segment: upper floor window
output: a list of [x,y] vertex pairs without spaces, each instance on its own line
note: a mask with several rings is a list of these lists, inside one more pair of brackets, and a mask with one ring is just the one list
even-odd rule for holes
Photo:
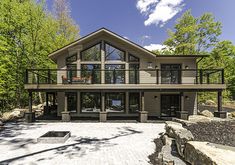
[[129,54],[129,62],[139,62],[139,58],[136,57],[136,56]]
[[105,59],[108,60],[112,60],[125,61],[125,55],[124,51],[120,50],[121,49],[115,48],[116,47],[110,45],[110,44],[105,43]]
[[74,54],[66,58],[66,64],[69,64],[73,62],[77,61],[77,54],[78,53]]
[[81,52],[81,60],[84,61],[101,61],[101,43],[100,43],[98,44],[97,44],[91,47],[86,49]]

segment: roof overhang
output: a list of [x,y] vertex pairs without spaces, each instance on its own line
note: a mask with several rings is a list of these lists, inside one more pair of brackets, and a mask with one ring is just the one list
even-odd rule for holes
[[153,57],[157,57],[155,56],[157,55],[152,52],[133,42],[111,31],[104,28],[102,28],[85,36],[63,47],[53,52],[48,55],[52,60],[56,61],[57,57],[61,55],[62,53],[60,52],[62,52],[77,45],[81,44],[81,43],[91,39],[92,38],[100,35],[105,34],[109,35],[118,39],[122,42],[126,44],[128,44],[136,49],[137,49]]

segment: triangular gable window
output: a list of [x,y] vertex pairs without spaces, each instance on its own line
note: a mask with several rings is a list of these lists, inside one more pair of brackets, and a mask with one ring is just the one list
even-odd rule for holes
[[135,57],[135,56],[130,54],[129,57],[129,62],[139,62],[139,58]]

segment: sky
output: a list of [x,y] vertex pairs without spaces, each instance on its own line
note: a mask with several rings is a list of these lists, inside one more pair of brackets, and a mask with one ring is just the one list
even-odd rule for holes
[[[71,15],[72,17],[80,27],[80,36],[84,36],[100,28],[104,27],[150,50],[162,48],[162,44],[168,38],[167,29],[173,29],[177,19],[187,10],[191,9],[192,14],[196,17],[201,16],[204,12],[209,12],[213,14],[216,21],[220,21],[223,25],[220,40],[231,40],[235,45],[235,9],[234,11],[235,4],[235,0],[70,0],[71,10]],[[47,1],[49,8],[51,8],[53,0],[49,0]]]

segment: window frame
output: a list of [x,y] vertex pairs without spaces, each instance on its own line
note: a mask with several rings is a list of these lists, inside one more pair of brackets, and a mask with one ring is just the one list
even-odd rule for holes
[[[126,75],[125,64],[118,64],[106,63],[104,66],[105,70],[104,75],[104,80],[105,84],[126,84]],[[124,78],[123,83],[116,83],[116,79],[117,80],[115,75],[117,74],[114,75],[113,73],[112,76],[114,80],[114,82],[112,83],[106,83],[106,72],[110,72],[114,73],[115,68],[114,70],[112,70],[106,69],[107,64],[108,65],[119,65],[124,66],[124,69],[122,70],[118,70],[124,72]]]
[[[102,57],[101,56],[102,47],[102,43],[100,40],[99,42],[94,44],[90,46],[89,46],[81,51],[80,52],[80,56],[81,62],[101,62]],[[99,52],[100,56],[99,60],[85,60],[81,57],[83,56],[82,53],[95,46],[98,45],[99,45],[99,50],[100,48]]]
[[[77,56],[78,54],[76,53],[78,52],[74,53],[71,55],[67,57],[66,57],[65,61],[66,65],[71,64],[74,62],[76,62],[78,58]],[[68,61],[68,59],[74,57],[75,55],[75,61]]]
[[[134,55],[130,53],[128,55],[128,62],[131,63],[140,63],[140,58],[139,58]],[[130,60],[131,56],[137,59],[137,61],[132,61]]]
[[[83,67],[85,65],[99,65],[100,67],[100,69],[99,70],[95,70],[99,72],[99,74],[100,78],[99,83],[94,83],[93,78],[92,79],[92,84],[101,84],[101,79],[102,79],[101,75],[102,77],[101,70],[102,72],[101,68],[101,64],[91,64],[85,63],[81,63],[81,75],[82,77]],[[92,71],[95,69],[90,69],[92,70],[87,70],[89,71],[93,72]],[[91,74],[92,76],[92,73]]]
[[[129,101],[129,105],[128,106],[130,115],[131,114],[135,114],[139,112],[141,107],[140,100],[140,93],[138,92],[129,92],[129,98],[128,96]],[[133,112],[131,112],[130,107],[130,100],[131,96],[130,95],[132,94],[138,94],[138,107],[139,111]]]
[[[96,114],[102,111],[102,97],[101,92],[97,92],[87,91],[81,91],[80,94],[80,113],[87,114]],[[83,112],[82,109],[82,94],[84,94],[85,93],[95,93],[99,94],[100,100],[100,111],[98,112],[92,112],[94,111],[90,112]]]
[[[110,113],[117,114],[115,113],[121,114],[126,113],[126,92],[120,91],[122,92],[105,92],[105,102],[104,100],[105,104],[104,108],[105,106],[105,112]],[[107,104],[108,106],[107,101],[107,95],[110,94],[117,94],[118,93],[123,93],[123,97],[124,97],[123,101],[123,105],[124,107],[123,111],[117,112],[111,112],[106,110],[107,108]]]
[[[67,98],[67,111],[73,113],[77,113],[78,111],[78,107],[77,109],[78,105],[78,99],[77,92],[66,92],[65,94]],[[75,95],[76,101],[76,110],[74,111],[70,111],[69,108],[69,95],[71,95],[71,93],[74,97]]]
[[[124,50],[119,48],[119,47],[112,44],[106,41],[104,41],[104,50],[105,54],[104,52],[105,57],[105,61],[115,61],[126,62],[126,51],[124,51]],[[114,48],[119,50],[119,51],[123,52],[124,58],[123,56],[123,60],[108,60],[106,56],[107,55],[106,48],[106,44],[107,44]]]

